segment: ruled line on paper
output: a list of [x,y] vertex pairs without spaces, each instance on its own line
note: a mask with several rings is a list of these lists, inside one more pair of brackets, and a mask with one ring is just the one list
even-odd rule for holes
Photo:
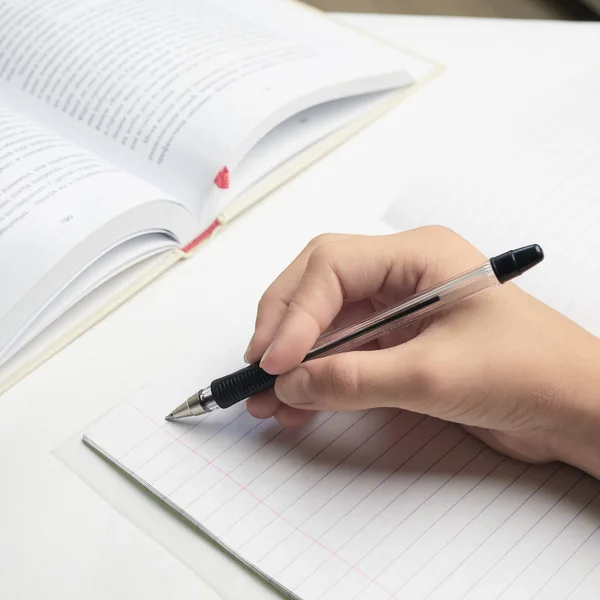
[[442,552],[468,527],[495,501],[503,495],[505,491],[511,487],[524,473],[526,473],[529,467],[524,467],[523,471],[511,481],[482,508],[464,525],[448,540],[429,558],[427,562],[423,565],[414,573],[409,577],[401,587],[397,589],[394,593],[397,594],[417,576]]
[[[410,489],[412,488],[415,483],[425,476],[427,472],[440,462],[444,458],[447,456],[468,437],[465,435],[448,450],[428,469],[423,473],[405,489],[401,491],[398,495],[383,508],[354,534],[352,536],[342,547],[343,548],[353,540],[365,529],[382,513],[394,502]],[[372,547],[363,558],[367,556],[369,552],[373,550]],[[326,568],[326,566],[324,565],[318,568]],[[334,582],[332,586],[338,582]]]
[[[295,444],[290,447],[282,456],[277,458],[274,462],[266,466],[266,467],[250,480],[249,485],[255,481],[264,474],[271,468],[285,457],[308,437],[313,432],[311,431],[303,437]],[[237,519],[237,520],[233,522],[225,532],[226,533],[231,528],[237,525],[247,514],[246,512]],[[233,472],[242,465],[250,458],[256,453],[252,453],[249,457],[234,469]],[[326,423],[331,417],[330,415],[327,419],[316,428],[317,429]]]
[[[168,474],[172,469],[176,467],[188,457],[186,456],[176,463],[170,466],[162,472],[159,476],[154,478],[151,482],[152,484],[156,484],[160,479]],[[220,456],[226,452],[242,440],[260,426],[260,423],[245,434],[242,438],[236,440],[222,452]],[[280,431],[275,433],[272,438],[266,440],[263,444],[258,446],[253,453],[248,456],[246,460],[248,460],[265,445],[282,432],[284,428],[281,428]],[[171,495],[176,491],[187,482],[184,480],[180,485],[170,491]],[[192,478],[199,474],[205,467],[205,465],[193,474]],[[225,426],[213,434],[207,441],[211,439],[225,428]],[[202,444],[196,448],[197,450],[204,444]]]
[[[391,418],[382,425],[372,434],[349,453],[341,458],[337,463],[333,463],[331,467],[318,479],[292,502],[292,504],[285,509],[284,513],[291,508],[298,502],[310,491],[317,485],[344,461],[370,441],[378,433],[398,416],[396,416]],[[267,551],[264,555],[259,558],[259,561],[265,559],[269,554],[277,549],[290,536],[288,535],[272,548]],[[301,528],[304,523],[300,523]]]
[[[545,483],[561,471],[559,466],[527,484],[532,467],[502,457],[456,426],[419,415],[386,412],[324,415],[296,435],[252,419],[245,410],[222,415],[208,429],[180,432],[171,425],[162,424],[134,403],[129,403],[131,412],[117,416],[139,433],[125,438],[125,426],[115,422],[123,437],[117,447],[122,447],[123,467],[166,498],[261,573],[303,600],[333,600],[340,597],[359,600],[413,598],[403,591],[429,568],[445,555],[444,577],[432,590],[419,592],[419,600],[442,590],[455,571],[484,545],[532,496],[543,497]],[[452,553],[443,552],[471,525],[475,527],[491,505],[496,506],[494,520],[503,517],[457,565]],[[502,507],[504,493],[519,485],[518,495],[512,494],[509,515]],[[504,556],[519,544],[516,520],[507,528],[513,541]],[[575,521],[571,515],[569,523],[562,520],[560,531],[553,526],[550,544]],[[510,581],[529,576],[522,563],[510,572]],[[186,485],[186,501],[174,500],[172,496],[181,487]],[[480,584],[502,556],[474,581],[470,589]],[[592,535],[582,526],[576,542]],[[535,536],[535,523],[519,536]],[[493,481],[499,468],[500,481],[490,488],[485,482]],[[152,430],[136,421],[135,414],[152,425]],[[564,496],[552,499],[554,506],[563,506]],[[547,550],[538,546],[535,560]],[[540,590],[547,580],[541,580],[532,595]],[[551,489],[562,489],[572,478],[567,480]],[[164,476],[175,469],[177,477]],[[413,566],[413,549],[419,554]]]
[[[298,466],[295,471],[291,472],[288,477],[287,477],[279,484],[264,498],[265,500],[279,490],[284,485],[293,477],[303,469],[308,463],[305,463]],[[348,431],[362,420],[366,415],[364,415],[357,422],[351,425],[347,428],[338,434],[323,448],[318,452],[316,456],[317,456],[323,452],[344,435]],[[240,546],[243,547],[251,541],[250,539]],[[315,457],[312,457],[309,462],[310,463]],[[248,513],[243,516],[244,519]],[[268,471],[267,468],[264,472]]]
[[[495,599],[498,600],[504,596],[505,594],[514,584],[527,570],[560,536],[599,495],[600,493],[596,493],[586,504],[579,508],[577,512],[552,538],[525,566],[508,584]],[[548,513],[553,508],[578,484],[583,480],[583,474],[580,479],[548,510]],[[527,531],[513,547],[517,545],[528,533]],[[540,522],[538,521],[532,528],[536,526]],[[541,520],[546,515],[544,515],[539,519]]]
[[[151,455],[147,460],[137,467],[136,471],[139,471],[151,461],[155,459],[162,453],[169,449],[174,444],[181,440],[190,432],[201,423],[197,422],[191,427],[185,431],[178,437],[174,437],[172,441],[155,455]],[[220,429],[218,429],[210,436],[199,445],[196,449],[198,449],[203,446],[211,440],[232,423],[224,424]],[[127,452],[124,456],[119,458],[120,461],[124,460],[125,456],[137,448],[138,446],[157,432],[150,434],[141,442],[127,451]],[[242,416],[240,413],[232,422],[234,422]],[[164,430],[165,424],[160,426],[160,430]],[[230,447],[234,445],[238,440],[232,442]],[[210,417],[210,412],[206,417]],[[258,427],[259,423],[255,426]]]
[[[506,458],[501,458],[498,464],[494,466],[478,481],[465,491],[461,497],[457,500],[439,517],[432,523],[414,540],[403,550],[398,554],[393,557],[381,571],[382,573],[403,556],[420,540],[431,530],[440,523],[443,518],[453,509],[461,503],[471,492],[491,475],[499,466],[505,462]],[[405,517],[402,521],[394,530],[394,531],[420,508],[425,502],[429,502],[441,489],[455,477],[461,473],[465,468],[485,452],[485,447],[479,452],[458,472],[454,475],[420,505],[410,513],[408,517]],[[392,593],[397,594],[401,588]],[[374,549],[371,549],[364,558]],[[361,590],[355,597],[361,594]],[[388,536],[393,534],[393,530]]]
[[[315,515],[311,515],[304,520],[300,525],[302,526],[307,521],[315,516],[320,511],[332,502],[350,485],[363,473],[368,469],[384,454],[390,449],[388,448],[384,448],[381,453],[377,455],[374,459],[360,470],[330,498],[316,511]],[[402,440],[420,424],[425,418],[424,416],[412,426],[400,437],[396,441],[396,443]],[[277,545],[268,552],[270,553],[276,550],[279,545],[288,539],[289,535]],[[262,558],[266,558],[265,554]],[[329,528],[334,526],[337,522]],[[341,519],[345,515],[342,515]]]
[[596,570],[596,569],[600,568],[600,558],[589,570],[568,595],[565,600],[568,600],[581,586]]
[[[258,498],[246,487],[234,480],[231,480],[243,489],[247,493],[257,500],[267,508],[273,512],[276,516],[285,521],[296,530],[310,538],[310,536],[297,527],[290,523],[280,514],[266,504],[259,498]],[[351,568],[356,570],[362,575],[368,579],[372,579],[368,575],[362,572],[358,567],[324,546],[317,541],[310,539],[312,541],[318,544],[324,549],[344,562],[346,562]],[[162,429],[162,426],[157,423],[153,418],[146,414],[138,407],[132,404],[129,405],[144,417],[151,421],[157,428]],[[170,434],[178,442],[185,445],[189,451],[196,453],[193,449],[180,439]],[[204,460],[220,471],[222,470],[211,461],[199,455]],[[388,590],[382,588],[392,599],[399,600]],[[379,587],[383,587],[378,583],[373,579],[373,583]],[[227,478],[229,474],[223,472]]]
[[[401,468],[422,450],[447,428],[444,427],[420,446],[411,454],[391,473],[387,476],[372,489],[368,493],[364,498],[345,513],[340,516],[317,540],[322,538],[343,520],[347,515],[358,507],[361,503],[378,489],[396,473]],[[289,566],[289,564],[282,568],[281,571]],[[379,515],[385,508],[378,513]],[[421,420],[418,424],[422,422]]]
[[470,593],[492,570],[495,566],[515,548],[517,544],[521,542],[544,518],[552,509],[558,505],[561,501],[583,478],[583,474],[581,474],[575,482],[563,492],[557,500],[548,508],[538,518],[518,539],[507,551],[503,553],[501,557],[495,561],[491,567],[471,586],[463,596],[465,599]]
[[[384,541],[401,525],[421,508],[425,503],[430,501],[440,490],[466,467],[470,464],[486,450],[482,449],[471,459],[456,473],[447,481],[440,486],[433,494],[424,500],[404,518],[402,520],[380,543]],[[393,557],[381,571],[380,574],[389,568],[389,566],[398,560],[407,550],[406,549]],[[444,515],[435,521],[420,537],[426,533],[432,527],[439,523],[440,521],[451,509],[448,509]],[[456,506],[473,488],[481,482],[481,479],[459,499],[452,507]],[[377,546],[375,546],[368,551],[361,560],[361,562],[374,551]],[[365,590],[359,590],[355,596],[351,599],[353,600],[362,594]],[[329,590],[325,590],[324,595]],[[398,592],[393,592],[394,596]],[[483,479],[489,475],[488,473]],[[330,590],[333,585],[329,588]]]
[[476,548],[472,551],[452,570],[450,574],[445,577],[425,598],[426,600],[432,596],[454,573],[490,539],[501,527],[505,525],[514,514],[530,499],[555,475],[560,471],[560,467],[558,467],[553,471],[510,513],[490,534],[489,534],[478,544]]
[[[594,528],[582,542],[577,546],[560,566],[536,593],[530,600],[534,600],[541,592],[544,588],[548,586],[551,582],[563,569],[571,560],[585,545],[600,529],[600,524]],[[600,565],[600,560],[596,565],[596,566]],[[570,596],[575,590],[575,589],[568,595]],[[583,582],[583,578],[579,584],[579,585]]]

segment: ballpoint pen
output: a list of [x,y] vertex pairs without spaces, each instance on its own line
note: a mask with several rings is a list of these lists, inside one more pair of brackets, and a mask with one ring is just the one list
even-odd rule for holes
[[[429,289],[414,295],[396,304],[377,311],[358,322],[322,335],[305,358],[303,362],[355,349],[391,331],[432,315],[492,287],[500,285],[522,274],[543,260],[544,255],[540,245],[530,245],[495,256],[478,267]],[[278,376],[262,370],[257,362],[233,373],[215,380],[208,386],[198,391],[164,418],[170,421],[199,415],[230,407],[253,395],[273,387]]]

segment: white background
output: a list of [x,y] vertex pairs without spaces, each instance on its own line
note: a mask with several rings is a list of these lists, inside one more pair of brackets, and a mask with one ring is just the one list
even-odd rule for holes
[[[240,268],[255,270],[258,290],[264,288],[315,233],[333,230],[379,231],[378,220],[392,204],[400,200],[403,181],[410,176],[412,156],[457,134],[457,123],[500,114],[529,90],[553,86],[563,73],[589,68],[600,50],[600,27],[595,24],[567,24],[408,17],[353,16],[347,20],[445,63],[449,68],[439,81],[272,196],[215,238],[196,258],[177,267],[0,398],[0,579],[4,598],[204,598],[275,598],[275,593],[90,454],[78,441],[82,429],[137,388],[172,368],[181,356],[204,351],[242,353],[253,323],[226,344],[202,339],[202,296],[228,289],[222,282]],[[238,302],[254,308],[259,293],[239,291]],[[86,472],[97,493],[62,461]]]

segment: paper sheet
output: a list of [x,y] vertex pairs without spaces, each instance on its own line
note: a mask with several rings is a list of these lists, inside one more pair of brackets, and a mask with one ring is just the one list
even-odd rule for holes
[[552,598],[593,598],[600,584],[600,484],[569,467],[556,464],[532,467],[499,455],[464,433],[460,427],[419,415],[388,409],[351,413],[321,414],[299,430],[284,430],[273,421],[259,421],[249,416],[243,406],[210,414],[192,422],[164,423],[164,415],[188,392],[192,379],[204,375],[195,360],[181,365],[180,369],[121,405],[88,432],[85,440],[243,561],[293,597],[305,599],[452,598]]
[[449,226],[469,240],[488,256],[531,243],[539,243],[545,251],[545,261],[516,283],[594,333],[600,336],[600,314],[597,309],[600,290],[600,159],[600,65],[583,77],[561,78],[553,92],[524,98],[519,107],[496,119],[491,115],[488,123],[472,127],[467,123],[457,123],[455,137],[417,154],[398,191],[398,200],[386,219],[398,230],[434,224]]

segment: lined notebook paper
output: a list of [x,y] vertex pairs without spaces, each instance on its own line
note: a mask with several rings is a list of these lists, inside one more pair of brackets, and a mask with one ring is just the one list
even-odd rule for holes
[[389,409],[320,415],[298,430],[283,430],[274,420],[262,421],[250,417],[242,405],[186,423],[163,421],[175,398],[185,397],[192,372],[198,378],[198,365],[190,363],[115,409],[89,431],[84,441],[95,448],[227,549],[291,597],[309,600],[356,599],[553,598],[598,599],[600,588],[600,484],[572,468],[557,464],[533,467],[499,455],[465,433],[460,427],[416,414]]
[[[567,466],[558,464],[530,466],[497,454],[454,425],[406,412],[383,409],[357,413],[320,414],[299,430],[283,430],[272,420],[259,422],[248,415],[243,406],[211,414],[189,423],[165,423],[164,416],[199,384],[240,365],[224,365],[208,352],[200,365],[196,356],[107,415],[88,432],[84,440],[290,597],[306,600],[545,599],[596,600],[600,599],[600,483]],[[411,169],[404,192],[412,195],[410,216],[401,204],[392,216],[399,228],[435,221],[454,226],[489,252],[528,243],[541,242],[554,269],[565,248],[573,267],[558,279],[532,272],[526,284],[543,298],[596,333],[600,333],[597,307],[600,290],[591,288],[600,263],[589,258],[598,248],[600,221],[598,165],[600,142],[600,115],[597,111],[600,87],[596,81],[585,82],[576,94],[572,86],[566,88],[559,112],[532,110],[514,130],[494,124],[453,147],[452,162],[437,156],[438,178]],[[236,325],[210,323],[207,317],[206,336],[236,336]],[[492,134],[497,143],[493,155],[482,156],[480,150]],[[556,130],[558,118],[569,125]]]

